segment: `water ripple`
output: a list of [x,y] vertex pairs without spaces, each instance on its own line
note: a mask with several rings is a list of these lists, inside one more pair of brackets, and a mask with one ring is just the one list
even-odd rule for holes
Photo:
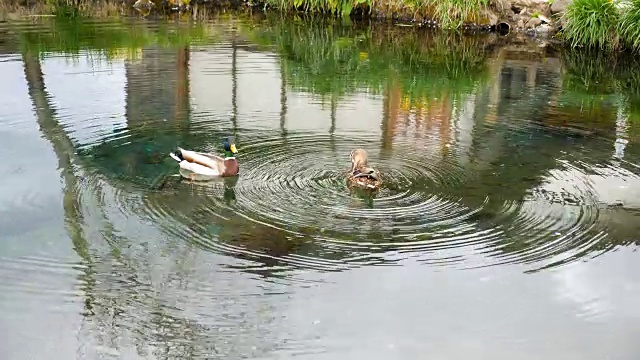
[[[459,261],[459,257],[444,253],[442,259],[429,258],[430,251],[483,243],[500,234],[498,229],[478,230],[473,219],[484,207],[468,207],[459,199],[447,195],[446,190],[468,182],[469,173],[448,158],[436,161],[411,150],[411,144],[397,144],[409,150],[398,152],[370,152],[371,164],[375,164],[384,175],[384,184],[374,198],[350,193],[346,185],[346,176],[351,139],[334,136],[301,134],[283,138],[259,138],[243,142],[240,156],[241,174],[237,179],[193,184],[173,180],[175,187],[165,186],[162,191],[146,196],[143,210],[149,218],[161,223],[167,222],[166,230],[174,236],[188,239],[205,248],[251,259],[271,262],[282,269],[307,268],[327,271],[342,270],[356,266],[392,263],[419,253],[428,261],[442,264]],[[174,220],[186,225],[175,227]]]
[[[75,186],[77,206],[90,213],[105,210],[117,220],[112,236],[131,236],[129,222],[141,221],[169,235],[215,253],[221,253],[245,260],[240,266],[257,274],[277,274],[298,269],[337,271],[368,265],[394,265],[409,259],[436,266],[468,267],[510,263],[559,263],[611,248],[611,226],[603,222],[614,206],[633,209],[635,205],[625,193],[628,183],[637,181],[639,170],[629,163],[590,158],[593,145],[585,146],[577,136],[558,151],[564,129],[529,119],[528,113],[512,107],[501,121],[474,121],[472,138],[486,136],[486,143],[472,139],[464,146],[458,143],[462,130],[450,115],[425,115],[424,110],[397,108],[393,128],[381,136],[378,122],[345,125],[342,118],[368,107],[386,106],[383,98],[372,93],[364,97],[348,96],[338,100],[332,123],[304,124],[296,111],[322,111],[322,118],[331,118],[324,97],[294,88],[280,57],[255,51],[228,39],[215,44],[190,49],[189,71],[176,73],[176,51],[145,47],[142,63],[91,64],[86,51],[78,53],[83,60],[70,67],[51,53],[44,65],[57,68],[46,75],[48,94],[41,94],[55,109],[55,120],[76,145],[85,176]],[[177,143],[191,143],[199,150],[218,150],[218,133],[232,130],[239,139],[241,171],[239,178],[192,184],[177,177],[177,166],[165,154]],[[371,163],[383,173],[384,185],[374,197],[351,193],[346,185],[349,152],[356,146],[368,149]],[[26,191],[7,200],[6,208],[35,212],[42,204],[37,192]],[[273,99],[252,97],[262,92],[250,83],[273,86]],[[520,103],[534,109],[537,92]],[[71,92],[62,85],[67,78],[79,82]],[[447,105],[451,100],[424,98],[422,102]],[[19,127],[13,118],[3,120],[7,128]],[[603,190],[612,179],[616,179],[617,189]],[[6,169],[13,174],[23,171],[18,164]],[[541,92],[551,92],[550,84],[535,87]],[[541,151],[524,152],[538,142]],[[526,159],[531,154],[541,155],[540,161]],[[125,96],[102,96],[124,90]],[[594,143],[601,146],[607,139],[593,138]],[[327,133],[313,132],[322,127],[332,129]],[[211,94],[210,82],[221,86]],[[532,173],[528,165],[541,165]],[[86,95],[77,99],[77,90]],[[314,104],[323,102],[322,110]]]
[[[263,132],[258,136],[247,135],[241,146],[241,174],[237,179],[198,184],[183,183],[173,190],[176,202],[182,195],[184,204],[189,203],[189,210],[168,208],[167,192],[144,205],[150,218],[180,221],[188,226],[167,228],[173,236],[190,239],[204,248],[270,264],[274,272],[305,268],[327,271],[337,271],[359,266],[391,264],[410,258],[433,265],[470,267],[512,263],[526,264],[573,261],[603,246],[607,239],[606,228],[599,222],[601,209],[592,176],[611,176],[611,171],[621,174],[620,170],[597,170],[584,161],[560,160],[555,170],[549,171],[540,186],[532,188],[523,200],[486,197],[480,204],[469,201],[455,191],[475,182],[477,174],[470,168],[463,168],[454,156],[436,157],[423,150],[427,147],[399,141],[393,147],[404,150],[369,150],[370,161],[384,175],[384,184],[374,197],[351,193],[346,185],[349,152],[355,144],[371,149],[380,149],[376,142],[365,138],[356,140],[342,136],[298,133],[284,137],[269,137]],[[489,257],[474,266],[470,258],[474,251]],[[628,177],[639,178],[628,170],[624,174]],[[267,271],[262,266],[252,267],[257,271]]]
[[48,299],[54,298],[63,299],[64,303],[72,304],[81,293],[80,289],[70,285],[64,281],[67,277],[76,275],[83,271],[83,266],[75,263],[64,263],[56,259],[31,256],[12,258],[4,257],[0,258],[0,273],[2,277],[0,284],[0,291],[3,295],[0,305],[5,306],[19,306],[24,300],[33,301],[34,297]]

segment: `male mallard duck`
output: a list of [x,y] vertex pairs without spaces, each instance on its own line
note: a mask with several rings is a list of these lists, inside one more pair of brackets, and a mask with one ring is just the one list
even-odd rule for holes
[[367,189],[377,190],[382,185],[382,179],[378,171],[368,166],[368,157],[366,151],[363,149],[355,149],[351,151],[350,157],[352,166],[347,180],[349,186],[354,186]]
[[234,155],[238,152],[235,145],[233,137],[228,137],[223,144],[225,154],[224,158],[214,154],[187,150],[179,148],[169,155],[179,163],[180,172],[183,177],[193,180],[209,180],[214,178],[234,176],[238,174],[239,170],[238,162]]

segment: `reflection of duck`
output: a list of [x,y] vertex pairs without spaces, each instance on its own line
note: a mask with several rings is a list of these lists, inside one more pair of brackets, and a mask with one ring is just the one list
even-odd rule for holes
[[238,174],[239,170],[239,165],[235,155],[237,152],[233,138],[229,137],[224,143],[225,158],[209,153],[191,151],[179,148],[174,152],[169,154],[172,158],[179,162],[180,170],[180,174],[184,177],[193,180],[209,180],[214,178],[234,176]]
[[373,168],[368,166],[368,157],[366,151],[363,149],[355,149],[351,151],[350,157],[352,165],[347,181],[349,186],[376,190],[382,185],[382,179],[378,171]]

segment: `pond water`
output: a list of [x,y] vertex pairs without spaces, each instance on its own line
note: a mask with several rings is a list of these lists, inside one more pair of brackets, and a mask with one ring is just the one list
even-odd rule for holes
[[[396,359],[419,358],[452,359],[637,359],[640,354],[640,287],[637,245],[640,238],[640,104],[637,59],[611,59],[579,52],[546,50],[536,41],[520,42],[488,35],[448,35],[396,26],[271,17],[221,15],[207,21],[135,19],[67,22],[41,19],[0,24],[3,40],[0,44],[0,173],[0,324],[4,359],[120,358],[124,359],[213,358]],[[167,155],[177,147],[221,153],[223,139],[233,134],[239,150],[240,176],[219,181],[193,183],[180,179],[177,163]],[[375,196],[349,193],[345,181],[351,148],[364,147],[385,181]]]

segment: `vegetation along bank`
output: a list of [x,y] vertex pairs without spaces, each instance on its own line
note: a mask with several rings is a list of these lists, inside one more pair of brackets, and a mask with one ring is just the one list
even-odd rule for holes
[[46,13],[67,16],[106,16],[115,15],[134,8],[143,13],[162,11],[177,11],[188,12],[204,6],[240,6],[281,11],[291,11],[332,14],[338,16],[360,16],[395,20],[412,23],[416,26],[435,27],[449,30],[457,29],[489,30],[504,33],[518,32],[537,37],[557,39],[572,47],[596,48],[611,51],[625,50],[640,53],[640,0],[0,0],[1,7],[6,12]]

